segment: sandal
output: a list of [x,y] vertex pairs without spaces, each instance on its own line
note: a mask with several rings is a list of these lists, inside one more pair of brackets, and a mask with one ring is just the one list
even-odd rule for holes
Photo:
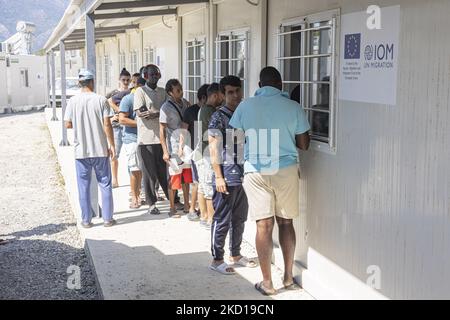
[[175,218],[176,219],[181,218],[181,215],[179,215],[176,209],[170,209],[169,213],[169,217],[171,218]]
[[[210,265],[210,269],[214,271],[216,271],[224,275],[234,275],[235,273],[234,269],[224,262],[224,263],[221,264],[217,266],[213,264]],[[231,269],[234,271],[229,271],[229,269]]]
[[132,201],[129,207],[131,209],[139,209],[141,206],[141,204],[135,201]]
[[296,290],[300,290],[302,287],[296,283],[295,279],[292,280],[294,281],[290,284],[288,285],[282,284],[284,285],[284,289],[290,291]]
[[258,264],[253,260],[249,260],[247,257],[243,256],[242,256],[240,260],[236,261],[232,261],[232,264],[236,266],[241,266],[249,268],[254,268],[258,266]]
[[256,283],[254,287],[258,291],[263,295],[266,296],[271,296],[277,294],[277,292],[274,288],[272,292],[268,289],[264,287],[263,282],[258,282],[260,283]]

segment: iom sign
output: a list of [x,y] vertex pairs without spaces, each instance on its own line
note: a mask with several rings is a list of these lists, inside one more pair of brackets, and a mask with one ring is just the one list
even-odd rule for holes
[[382,22],[379,28],[368,28],[368,15],[367,11],[347,14],[341,17],[341,25],[342,39],[340,71],[340,99],[344,100],[391,105],[396,105],[397,89],[397,73],[399,54],[399,32],[400,6],[380,8],[380,15]]
[[393,43],[389,44],[382,44],[366,45],[364,52],[365,61],[364,68],[393,68],[394,54],[394,49],[395,45]]

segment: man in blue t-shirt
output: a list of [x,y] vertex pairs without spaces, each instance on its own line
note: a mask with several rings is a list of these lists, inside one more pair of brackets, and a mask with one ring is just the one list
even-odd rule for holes
[[137,152],[137,129],[136,114],[134,110],[134,94],[137,88],[144,86],[146,81],[142,78],[139,78],[134,89],[127,95],[121,99],[119,110],[119,122],[124,128],[122,142],[123,140],[123,145],[128,161],[128,169],[130,173],[130,182],[132,198],[130,205],[130,209],[138,209],[141,205],[140,194],[141,188],[142,174],[139,163]]
[[[220,89],[225,96],[226,105],[222,107],[212,115],[208,128],[209,142],[211,161],[214,172],[213,184],[214,188],[213,199],[214,213],[211,237],[211,247],[213,258],[210,268],[220,273],[227,275],[235,274],[235,270],[224,261],[224,246],[228,232],[230,232],[230,240],[231,264],[249,267],[257,267],[256,263],[241,255],[241,246],[245,224],[248,214],[248,204],[247,197],[242,185],[243,175],[243,164],[238,160],[239,148],[239,141],[235,142],[235,136],[228,124],[235,110],[241,101],[243,97],[240,78],[233,76],[227,76],[220,81]],[[244,139],[240,140],[240,146],[244,145]]]
[[293,220],[299,216],[299,184],[298,149],[305,150],[309,148],[310,137],[309,133],[310,127],[304,111],[298,103],[289,99],[288,95],[282,92],[282,79],[280,73],[274,67],[265,67],[260,74],[260,87],[254,97],[247,99],[240,104],[229,123],[233,128],[244,130],[246,136],[244,172],[245,176],[243,185],[248,197],[250,218],[257,223],[256,247],[263,277],[263,281],[256,284],[255,288],[265,295],[271,295],[277,293],[272,284],[271,269],[271,263],[273,248],[273,240],[272,235],[275,218],[279,227],[279,239],[284,258],[285,267],[283,283],[286,289],[296,289],[293,279],[293,268],[296,240]]

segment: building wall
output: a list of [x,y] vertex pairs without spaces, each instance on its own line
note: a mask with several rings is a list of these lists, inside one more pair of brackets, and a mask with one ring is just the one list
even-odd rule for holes
[[[40,56],[16,55],[11,57],[12,63],[9,69],[10,78],[6,81],[10,81],[12,89],[11,101],[12,107],[31,106],[44,105],[46,102],[46,83],[45,76],[46,64],[45,57]],[[23,86],[21,82],[21,75],[20,70],[26,68],[28,71],[29,87]]]
[[261,31],[264,25],[261,11],[265,1],[260,1],[260,6],[252,6],[245,1],[237,0],[228,0],[220,3],[217,6],[217,29],[218,33],[225,31],[229,31],[243,29],[248,29],[250,37],[249,46],[249,53],[248,60],[250,61],[249,65],[248,95],[251,97],[258,88],[259,77],[259,73],[264,64],[263,57],[265,54],[263,47],[265,40]]
[[[450,120],[450,59],[450,34],[444,32],[450,12],[450,2],[446,0],[381,0],[376,2],[380,6],[401,5],[400,36],[400,51],[397,90],[397,104],[393,106],[338,100],[336,153],[320,151],[315,146],[309,151],[301,154],[301,217],[295,221],[297,236],[296,260],[308,269],[302,274],[304,288],[318,298],[392,298],[397,299],[450,298],[450,242],[448,234],[450,227],[449,201],[450,197],[449,152],[450,134],[448,124]],[[226,0],[217,4],[217,32],[247,28],[250,32],[249,95],[258,88],[258,72],[265,64],[276,66],[278,26],[285,20],[338,8],[342,14],[365,11],[372,1],[366,0],[268,0],[267,57],[263,1],[258,7],[239,0]],[[143,47],[150,45],[156,49],[157,62],[162,72],[161,87],[170,78],[182,78],[180,56],[185,41],[210,32],[209,8],[187,13],[193,10],[181,10],[181,38],[178,30],[180,23],[171,18],[166,21],[173,28],[167,28],[156,18],[144,19],[141,24]],[[129,51],[134,48],[138,49],[142,58],[142,44],[139,40],[140,33],[132,33],[118,36],[117,42],[106,42],[103,46],[111,53],[113,85],[118,81],[118,46],[126,53],[126,68],[130,68]],[[366,285],[371,265],[381,270],[381,290],[373,290]]]
[[[298,244],[297,259],[308,268],[307,278],[313,291],[321,286],[328,289],[322,297],[354,298],[359,297],[378,297],[363,284],[369,277],[368,266],[378,266],[381,273],[381,288],[378,292],[386,297],[395,299],[450,298],[450,242],[449,185],[450,177],[448,168],[450,135],[448,124],[450,120],[449,89],[450,61],[447,56],[450,51],[450,35],[440,32],[447,27],[446,17],[450,16],[450,2],[446,0],[421,1],[417,0],[377,1],[380,6],[401,5],[399,69],[398,73],[397,106],[388,106],[339,100],[337,116],[337,153],[333,154],[312,150],[301,155],[302,171],[302,218],[296,222]],[[276,65],[275,57],[277,53],[275,36],[278,26],[282,20],[340,7],[342,14],[365,10],[373,2],[368,0],[358,1],[276,0],[269,3],[269,64]],[[317,290],[316,298],[325,291]]]
[[159,23],[149,26],[143,28],[143,41],[145,45],[149,45],[156,49],[155,55],[156,59],[156,63],[160,68],[162,76],[158,86],[165,87],[167,80],[174,78],[179,78],[181,81],[181,76],[179,73],[180,64],[179,63],[178,30],[178,24],[173,20],[168,20],[167,23],[173,28],[168,28],[161,23]]
[[[75,55],[73,58],[70,51],[66,51],[66,77],[69,78],[73,77],[77,78],[78,76],[79,71],[83,66],[83,61],[80,50],[76,50],[74,51]],[[61,74],[61,70],[60,55],[59,51],[55,51],[55,66],[56,78],[60,78]]]
[[5,84],[5,85],[0,86],[0,107],[4,107],[7,106],[8,102],[7,95],[6,77],[6,57],[4,54],[0,53],[0,83]]

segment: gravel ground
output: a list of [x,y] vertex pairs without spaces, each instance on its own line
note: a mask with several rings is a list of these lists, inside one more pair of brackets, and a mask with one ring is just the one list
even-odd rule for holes
[[[9,244],[0,246],[0,299],[67,299],[86,300],[98,299],[98,293],[91,267],[86,256],[67,197],[64,191],[64,181],[59,171],[56,155],[51,143],[43,112],[33,112],[0,116],[0,143],[1,147],[0,164],[0,199],[0,238],[9,240]],[[81,289],[75,290],[68,289],[67,283],[73,271],[69,275],[67,271],[70,266],[78,266],[81,271]]]

